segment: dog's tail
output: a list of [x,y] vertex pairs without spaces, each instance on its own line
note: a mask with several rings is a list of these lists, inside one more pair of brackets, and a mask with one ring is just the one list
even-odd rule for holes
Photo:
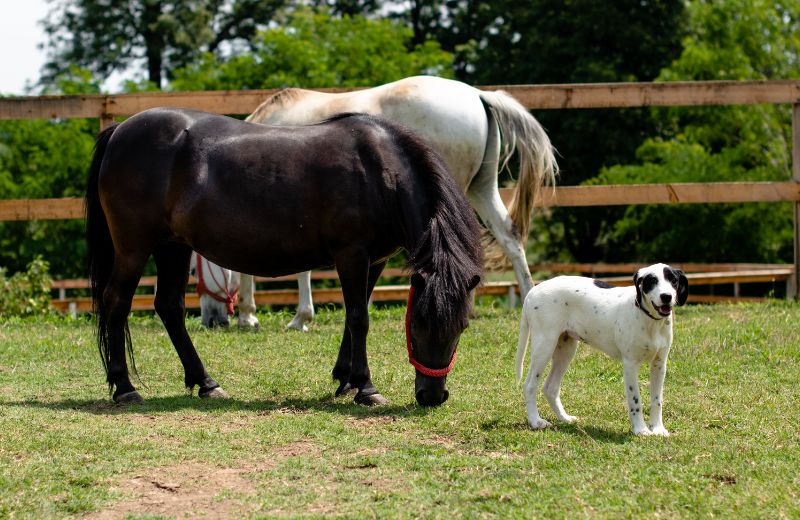
[[518,386],[522,378],[523,364],[524,357],[530,337],[530,329],[526,310],[523,305],[523,309],[521,314],[520,329],[518,344],[515,363],[516,373],[516,380]]

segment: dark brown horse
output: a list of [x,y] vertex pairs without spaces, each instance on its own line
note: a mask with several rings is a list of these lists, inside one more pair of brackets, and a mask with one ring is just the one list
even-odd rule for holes
[[372,383],[367,360],[368,299],[388,258],[400,248],[409,251],[413,292],[408,321],[409,348],[416,369],[415,396],[421,405],[439,405],[448,398],[443,368],[450,366],[460,336],[467,324],[472,289],[480,282],[482,262],[478,228],[472,210],[440,158],[410,132],[386,121],[363,115],[340,115],[318,125],[299,127],[268,127],[197,111],[164,108],[145,111],[100,133],[91,167],[86,198],[88,247],[100,352],[115,402],[139,402],[143,400],[130,381],[124,347],[133,361],[127,320],[135,290],[148,258],[153,255],[159,277],[154,305],[183,364],[187,388],[198,386],[201,398],[227,395],[208,374],[185,329],[184,295],[192,249],[226,268],[266,276],[278,276],[335,264],[345,299],[346,324],[333,376],[339,383],[337,395],[355,388],[357,403],[374,404],[386,402]]

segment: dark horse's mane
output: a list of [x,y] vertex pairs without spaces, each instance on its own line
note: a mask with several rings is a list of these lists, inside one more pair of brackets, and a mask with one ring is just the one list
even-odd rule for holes
[[440,324],[440,335],[447,336],[461,331],[460,327],[467,321],[470,309],[470,291],[480,280],[483,273],[483,257],[479,227],[472,208],[451,175],[442,158],[414,134],[400,125],[392,123],[392,127],[396,129],[395,138],[409,154],[408,160],[416,165],[415,171],[419,172],[420,181],[424,184],[434,205],[428,229],[417,240],[415,249],[409,252],[408,268],[413,272],[422,274],[426,283],[423,291],[419,293],[415,304],[421,314]]
[[408,154],[407,158],[418,174],[418,181],[425,186],[430,200],[434,203],[428,228],[421,237],[417,237],[414,249],[409,251],[408,268],[414,273],[422,274],[426,281],[424,290],[419,293],[415,304],[421,313],[440,326],[439,332],[444,337],[460,332],[469,315],[469,292],[480,279],[483,272],[483,255],[478,224],[471,207],[450,173],[442,158],[411,131],[401,124],[368,114],[341,113],[326,119],[321,124],[350,117],[356,117],[376,122],[390,131],[400,149]]

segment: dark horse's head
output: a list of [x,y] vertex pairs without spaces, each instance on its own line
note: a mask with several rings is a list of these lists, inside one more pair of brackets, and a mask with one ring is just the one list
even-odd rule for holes
[[436,406],[445,402],[450,395],[446,387],[447,375],[453,366],[460,337],[468,323],[468,316],[472,298],[469,294],[480,281],[480,277],[476,275],[470,280],[463,297],[437,300],[435,290],[430,289],[429,279],[419,274],[414,274],[411,279],[412,285],[409,295],[406,322],[406,330],[409,361],[416,369],[415,394],[418,403],[423,406]]
[[416,368],[415,394],[418,404],[425,406],[436,406],[445,402],[450,395],[446,387],[447,372],[452,368],[460,336],[467,326],[472,303],[472,292],[480,282],[483,269],[483,258],[478,224],[473,211],[463,194],[444,168],[432,168],[437,182],[433,183],[439,192],[429,227],[420,238],[409,259],[409,267],[413,270],[406,322],[407,343],[410,363]]

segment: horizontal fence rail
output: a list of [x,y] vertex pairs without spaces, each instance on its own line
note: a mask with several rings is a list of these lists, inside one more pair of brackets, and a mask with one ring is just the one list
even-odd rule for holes
[[[633,185],[579,186],[559,187],[546,191],[543,198],[535,204],[540,207],[573,207],[654,204],[738,203],[755,202],[800,202],[800,184],[791,182],[775,183],[760,182],[688,183]],[[83,218],[83,200],[79,198],[60,198],[56,199],[22,199],[0,200],[0,221],[78,219]],[[508,205],[513,197],[513,190],[505,188],[500,190],[504,202]]]
[[[784,264],[707,264],[683,263],[674,266],[684,270],[692,286],[704,285],[715,286],[728,284],[769,283],[788,282],[793,272],[793,266]],[[639,264],[601,264],[544,263],[529,265],[532,272],[545,272],[557,274],[572,273],[595,275],[599,273],[626,273],[625,276],[597,277],[616,286],[632,285],[632,273],[643,265]],[[90,282],[86,279],[55,280],[51,286],[59,295],[51,301],[53,307],[62,312],[90,312],[92,308],[92,299],[86,296],[67,295],[66,290],[89,290]],[[407,282],[409,271],[399,268],[387,268],[381,275],[382,280],[392,279],[393,284],[378,284],[372,296],[372,302],[391,302],[406,301],[409,284],[396,284],[398,277]],[[298,289],[260,289],[253,294],[257,305],[297,305],[299,298]],[[516,282],[506,281],[489,281],[478,288],[478,296],[505,296],[510,306],[518,302],[518,288]],[[333,303],[340,304],[344,302],[341,289],[337,287],[320,287],[314,289],[314,298],[317,303]],[[709,303],[731,301],[763,301],[764,298],[752,297],[690,294],[690,302]],[[132,310],[154,310],[154,297],[152,293],[135,295]],[[313,271],[312,276],[314,280],[337,281],[338,276],[335,270]],[[186,308],[200,308],[200,298],[191,288],[186,295]],[[256,281],[261,283],[295,281],[295,276],[256,277]],[[154,275],[140,279],[139,287],[151,291],[155,290],[157,279]],[[190,287],[196,286],[196,279],[192,276],[189,280]]]
[[[681,106],[796,103],[800,98],[800,80],[776,81],[641,82],[621,83],[486,86],[477,88],[487,90],[505,90],[530,109],[627,108],[654,106]],[[161,92],[109,95],[95,95],[16,97],[0,98],[0,119],[99,118],[128,116],[149,108],[164,106],[177,106],[227,114],[249,114],[266,98],[276,93],[279,89],[259,90],[187,92]],[[357,88],[315,88],[325,92],[340,92],[361,90]]]

